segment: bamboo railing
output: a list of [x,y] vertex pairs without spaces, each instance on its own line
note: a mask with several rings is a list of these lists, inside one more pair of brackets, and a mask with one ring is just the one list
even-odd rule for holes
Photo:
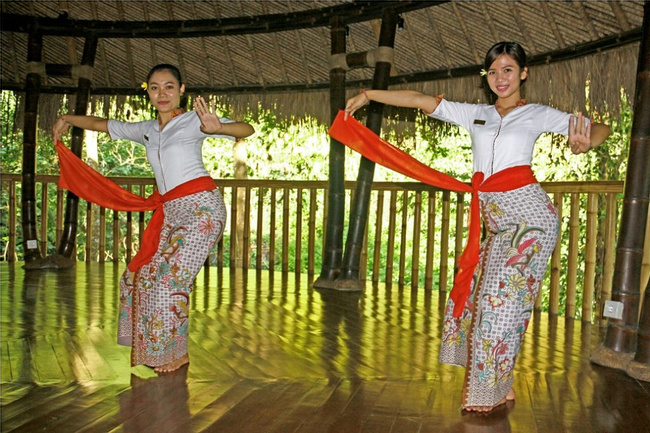
[[[374,182],[368,222],[361,260],[360,275],[363,280],[447,292],[453,283],[454,265],[465,243],[469,195],[440,190],[420,183],[410,182],[396,183]],[[205,265],[221,268],[266,269],[315,275],[320,270],[327,213],[327,181],[295,181],[222,179],[216,181],[228,208],[228,220],[223,237]],[[537,304],[538,309],[546,299],[549,313],[600,321],[603,304],[611,295],[619,212],[622,200],[623,182],[555,182],[542,184],[553,200],[562,222],[560,235]],[[115,212],[81,201],[75,258],[81,261],[99,261],[128,262],[137,250],[149,213]],[[54,254],[63,229],[63,205],[66,193],[55,185],[59,177],[42,175],[36,177],[40,247],[43,255]],[[2,260],[17,261],[22,254],[19,203],[21,179],[20,174],[1,174],[2,194]],[[120,178],[111,179],[135,193],[144,196],[153,192],[153,178]],[[642,271],[642,288],[650,275],[650,221],[649,217]],[[355,185],[346,181],[346,209],[349,210]]]

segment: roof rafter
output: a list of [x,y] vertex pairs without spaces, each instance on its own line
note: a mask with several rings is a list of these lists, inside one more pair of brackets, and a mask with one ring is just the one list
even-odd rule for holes
[[99,37],[120,38],[187,38],[203,36],[241,35],[274,32],[328,26],[332,16],[344,16],[346,23],[362,22],[381,17],[384,9],[391,7],[398,13],[402,13],[446,3],[450,0],[440,1],[402,0],[404,1],[358,1],[338,6],[305,11],[255,16],[246,16],[218,19],[155,21],[111,21],[77,20],[28,16],[8,13],[1,16],[2,31],[28,32],[31,25],[36,25],[42,34],[60,36],[83,36],[88,32],[95,32]]

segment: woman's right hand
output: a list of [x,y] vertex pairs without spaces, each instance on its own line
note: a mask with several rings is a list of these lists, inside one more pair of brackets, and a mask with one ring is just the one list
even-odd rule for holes
[[345,109],[344,120],[347,120],[348,117],[354,114],[355,111],[370,102],[370,100],[365,91],[361,91],[359,94],[351,98],[347,101]]
[[63,115],[58,118],[53,127],[53,134],[55,141],[61,141],[62,137],[62,133],[66,132],[69,128],[71,124],[65,120],[65,115]]

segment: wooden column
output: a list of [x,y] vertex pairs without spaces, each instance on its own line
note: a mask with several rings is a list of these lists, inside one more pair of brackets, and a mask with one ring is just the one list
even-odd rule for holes
[[[359,281],[359,268],[369,207],[371,190],[374,175],[375,163],[365,158],[361,159],[352,208],[350,213],[349,226],[343,261],[343,270],[336,287],[341,290],[362,290],[365,282]],[[379,47],[393,48],[397,23],[397,15],[394,10],[389,8],[384,10],[379,38]],[[384,89],[388,87],[392,62],[376,61],[372,89]],[[380,134],[384,104],[371,101],[368,110],[367,126],[376,134]]]
[[592,357],[592,362],[611,367],[625,369],[631,360],[637,347],[637,337],[640,299],[640,281],[644,239],[650,193],[650,3],[646,2],[644,6],[644,18],[638,64],[631,139],[624,195],[624,200],[619,239],[617,247],[613,281],[612,300],[623,303],[623,316],[621,320],[613,319],[609,320],[603,345],[596,350]]
[[[96,34],[91,34],[86,37],[82,58],[77,90],[75,108],[75,115],[85,115],[87,111],[91,83],[90,72],[94,64],[97,47],[98,39]],[[57,253],[68,259],[72,258],[75,251],[75,242],[77,231],[78,209],[79,198],[71,192],[67,192],[63,231],[57,251]],[[72,133],[70,147],[75,155],[80,156],[82,152],[84,131],[82,129],[74,127]],[[92,234],[88,232],[88,237]]]
[[[639,224],[635,227],[639,232],[648,226],[643,222],[647,216],[650,193],[650,3],[646,2],[644,6],[643,34],[641,44],[637,71],[636,92],[633,123],[631,138],[632,143],[642,159],[639,163],[637,168],[639,172],[634,180],[639,182],[640,198],[638,202]],[[650,382],[650,281],[646,286],[639,323],[635,357],[627,369],[629,376]],[[639,257],[635,256],[639,278],[637,286],[643,283],[640,281],[645,234],[637,233],[635,240],[640,246]],[[630,164],[634,161],[630,153]]]
[[[325,230],[325,247],[320,276],[314,283],[314,287],[329,287],[339,274],[342,260],[345,202],[344,176],[345,152],[344,145],[330,137],[328,196],[327,220]],[[345,86],[346,72],[343,67],[335,67],[330,70],[330,106],[331,122],[333,122],[339,110],[345,108]],[[331,55],[345,54],[346,44],[345,26],[340,17],[332,17],[331,24]]]
[[22,189],[21,187],[21,218],[22,222],[24,261],[28,263],[40,259],[41,254],[37,237],[36,216],[35,181],[36,169],[36,152],[38,105],[41,81],[40,67],[42,58],[42,48],[43,38],[36,26],[31,26],[28,37],[28,50],[27,59],[29,67],[26,78],[25,107],[23,135]]

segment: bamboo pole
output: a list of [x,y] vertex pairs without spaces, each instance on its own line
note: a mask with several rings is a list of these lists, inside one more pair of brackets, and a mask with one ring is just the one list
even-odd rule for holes
[[600,326],[606,326],[607,322],[607,318],[602,315],[605,302],[611,299],[612,289],[612,281],[614,270],[614,265],[616,229],[617,212],[616,199],[616,194],[612,193],[607,193],[606,199],[605,234],[603,261],[603,275],[601,293],[599,298],[598,313],[600,318],[599,322]]
[[389,214],[388,242],[387,247],[386,272],[385,280],[387,284],[392,285],[394,261],[394,244],[396,224],[397,195],[397,191],[393,190],[390,197]]
[[[616,255],[612,300],[623,303],[623,314],[621,319],[610,319],[603,344],[592,355],[591,360],[601,365],[624,369],[630,362],[636,349],[640,362],[649,363],[650,357],[644,357],[650,353],[650,340],[642,338],[637,342],[637,334],[639,330],[640,274],[650,193],[650,3],[646,2],[644,6],[644,14],[637,69],[637,75],[631,138],[620,231]],[[650,319],[643,322],[644,332],[650,328]],[[645,312],[650,308],[646,301]],[[650,314],[645,314],[643,318],[648,319]]]
[[[21,218],[23,239],[22,240],[25,263],[34,262],[42,258],[37,239],[36,216],[35,181],[36,167],[36,149],[38,105],[41,81],[41,75],[35,67],[34,69],[28,72],[26,77],[23,140],[22,182],[21,189]],[[35,26],[31,26],[28,36],[28,50],[27,59],[28,63],[36,65],[40,63],[42,59],[43,37]]]
[[315,251],[316,233],[317,191],[314,189],[310,189],[309,198],[309,204],[308,239],[308,257],[307,272],[310,277],[314,274],[315,262]]
[[11,181],[9,188],[9,235],[8,250],[6,260],[10,262],[14,262],[17,260],[16,253],[16,238],[17,240],[16,231],[16,190],[15,183]]
[[579,228],[580,224],[579,219],[579,195],[573,192],[571,195],[570,215],[569,226],[569,239],[568,262],[567,281],[565,305],[565,316],[568,318],[575,318],[577,280],[578,256]]
[[282,271],[284,273],[288,272],[289,239],[289,228],[290,206],[290,199],[289,188],[283,188],[283,202],[282,225],[282,257],[281,261]]
[[400,229],[400,242],[398,278],[398,284],[400,287],[404,286],[405,280],[405,271],[406,251],[406,247],[408,230],[407,226],[408,218],[408,211],[409,207],[408,202],[408,191],[404,190],[402,194],[401,231]]
[[413,242],[411,258],[412,262],[411,271],[411,288],[416,289],[418,288],[419,280],[419,268],[420,246],[421,216],[421,211],[422,195],[421,191],[416,191],[415,199],[413,233]]
[[428,210],[427,214],[428,218],[427,223],[426,255],[425,276],[425,290],[431,290],[433,286],[433,262],[435,239],[435,219],[436,197],[434,192],[430,190],[428,197]]
[[[375,163],[362,156],[359,167],[354,200],[350,214],[347,237],[343,261],[343,268],[336,288],[342,290],[362,290],[364,285],[359,279],[359,266],[364,235],[367,222],[371,190],[374,175]],[[394,44],[397,22],[397,15],[392,8],[386,8],[383,13],[379,38],[379,47],[393,48]],[[372,89],[387,89],[389,81],[391,62],[377,60],[372,85]],[[366,126],[376,134],[380,134],[383,110],[383,104],[371,101],[368,108],[368,115]]]
[[256,269],[261,271],[262,267],[263,251],[264,251],[263,244],[263,206],[264,188],[260,187],[258,190],[257,215],[256,242]]
[[[342,262],[345,204],[344,170],[345,158],[345,149],[344,145],[330,137],[329,168],[327,208],[324,249],[320,277],[312,284],[318,288],[333,287],[333,282],[338,276],[341,270]],[[339,110],[345,107],[345,83],[346,71],[341,67],[337,67],[330,70],[330,122],[333,122]],[[346,49],[346,29],[342,20],[338,15],[331,18],[330,30],[331,44],[331,55],[345,54]]]
[[439,273],[439,291],[442,293],[447,293],[447,288],[449,251],[450,203],[450,191],[443,191],[442,206],[441,236],[440,245],[441,247]]
[[552,254],[551,263],[551,269],[549,301],[549,313],[552,315],[558,315],[559,311],[559,295],[560,281],[561,265],[562,223],[563,201],[564,194],[560,193],[554,193],[554,205],[557,211],[559,223],[558,232],[558,236],[555,248]]
[[586,253],[585,258],[584,281],[582,311],[582,322],[591,322],[593,311],[593,306],[595,286],[597,231],[597,215],[598,199],[597,194],[589,192],[587,202],[587,216],[586,239]]
[[[74,251],[78,220],[78,210],[79,198],[69,191],[66,196],[66,202],[63,234],[56,253],[66,259],[71,259]],[[86,115],[87,111],[91,82],[90,77],[80,76],[78,80],[75,107],[75,115]],[[90,34],[85,38],[84,48],[81,62],[81,66],[91,68],[93,67],[98,43],[98,39],[96,34]],[[80,128],[73,127],[70,148],[74,154],[80,157],[82,152],[84,131]],[[129,247],[127,244],[127,252]]]
[[379,282],[379,271],[381,255],[382,230],[383,222],[384,193],[384,191],[378,191],[377,198],[376,216],[374,249],[373,256],[373,260],[372,281],[374,285]]

